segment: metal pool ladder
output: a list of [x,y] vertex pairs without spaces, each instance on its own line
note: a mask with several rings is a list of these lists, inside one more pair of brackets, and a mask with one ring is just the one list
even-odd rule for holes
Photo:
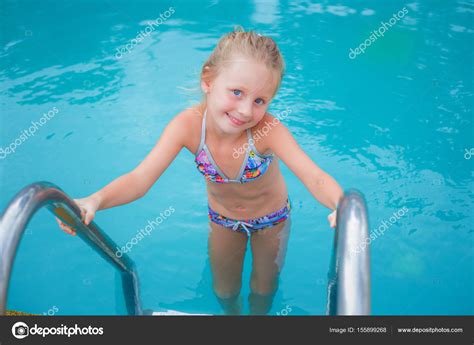
[[124,253],[122,257],[117,257],[113,249],[118,247],[110,237],[93,222],[86,226],[81,220],[81,212],[74,202],[57,186],[48,182],[37,182],[26,187],[19,192],[8,205],[0,218],[0,315],[5,315],[7,294],[12,266],[20,240],[28,223],[38,210],[44,206],[65,223],[75,228],[79,237],[83,240],[121,273],[121,277],[127,311],[131,315],[143,315],[139,291],[138,278],[134,262]]
[[[81,220],[80,210],[72,200],[57,186],[48,182],[38,182],[30,185],[21,190],[8,205],[0,218],[0,315],[4,315],[6,310],[6,302],[11,270],[18,246],[25,229],[31,219],[39,209],[45,206],[57,217],[67,224],[75,228],[79,237],[83,240],[121,273],[122,284],[124,291],[125,304],[129,315],[142,315],[150,313],[142,310],[137,273],[134,262],[124,253],[121,257],[115,256],[114,249],[118,247],[110,237],[93,222],[86,226]],[[363,246],[368,238],[368,223],[366,203],[361,193],[356,190],[349,190],[339,205],[337,217],[337,224],[329,273],[327,315],[370,315],[370,255],[368,245]]]
[[368,217],[366,203],[362,193],[354,189],[345,192],[345,196],[339,205],[337,215],[337,224],[331,261],[329,271],[329,276],[327,304],[327,315],[370,315],[371,309],[370,284],[370,253],[369,246],[370,240],[368,230]]

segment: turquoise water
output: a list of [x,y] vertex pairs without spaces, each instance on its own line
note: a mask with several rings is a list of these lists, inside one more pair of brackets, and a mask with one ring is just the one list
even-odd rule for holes
[[[345,188],[356,187],[364,193],[369,207],[370,228],[372,232],[405,206],[408,211],[371,244],[372,266],[372,311],[377,315],[424,314],[474,314],[473,200],[473,159],[469,153],[473,143],[473,0],[406,2],[345,1],[335,5],[305,1],[216,1],[129,2],[109,1],[0,1],[0,107],[0,146],[4,149],[50,110],[50,119],[7,155],[0,156],[0,211],[24,185],[45,179],[58,185],[74,198],[86,196],[135,167],[153,146],[166,124],[175,114],[198,99],[198,71],[219,37],[236,23],[276,38],[288,66],[282,87],[270,109],[274,113],[290,108],[293,112],[284,121],[306,152]],[[97,213],[96,222],[121,246],[171,205],[176,211],[146,238],[133,247],[130,255],[138,267],[144,307],[156,310],[163,308],[198,313],[221,313],[213,295],[207,251],[207,214],[204,179],[197,173],[190,153],[183,151],[147,195],[134,203]],[[62,233],[47,210],[41,210],[30,223],[17,254],[9,292],[8,308],[43,314],[114,314],[122,312],[114,270],[83,242]],[[291,236],[280,286],[270,314],[318,315],[325,314],[327,277],[333,234],[326,221],[328,210],[315,201],[299,180],[283,167],[294,206]],[[405,6],[409,12],[356,58],[349,58],[350,48],[354,49]],[[128,43],[171,6],[175,12],[121,57],[117,49]],[[249,250],[245,262],[242,296],[247,297],[251,258]]]

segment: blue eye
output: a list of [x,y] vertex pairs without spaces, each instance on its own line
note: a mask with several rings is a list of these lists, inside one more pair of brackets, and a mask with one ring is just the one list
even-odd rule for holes
[[259,98],[254,101],[259,105],[263,105],[265,102],[263,99]]
[[232,92],[235,94],[233,95],[240,96],[242,93],[242,91],[237,89],[234,89]]

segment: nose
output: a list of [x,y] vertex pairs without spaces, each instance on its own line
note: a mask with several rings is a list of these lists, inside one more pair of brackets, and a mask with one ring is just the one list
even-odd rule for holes
[[238,111],[240,115],[241,115],[243,119],[247,120],[251,119],[252,115],[252,110],[253,102],[243,101],[241,101],[239,105]]

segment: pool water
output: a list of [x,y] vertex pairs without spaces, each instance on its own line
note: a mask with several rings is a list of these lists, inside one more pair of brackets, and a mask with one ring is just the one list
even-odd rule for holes
[[[372,288],[372,312],[376,315],[431,314],[474,314],[473,167],[473,71],[474,4],[473,0],[407,2],[343,1],[335,5],[305,1],[135,1],[30,1],[1,1],[0,42],[0,148],[6,148],[44,114],[53,111],[30,136],[0,160],[0,211],[23,186],[42,180],[53,182],[74,198],[85,197],[136,166],[144,158],[174,115],[200,98],[198,78],[200,68],[221,35],[237,24],[275,37],[288,64],[282,86],[269,110],[276,114],[288,108],[293,111],[284,121],[307,154],[345,188],[356,188],[364,193],[369,207],[370,232],[390,222],[385,232],[371,242]],[[136,244],[129,254],[138,267],[144,308],[156,310],[170,309],[192,313],[222,313],[213,293],[207,250],[208,227],[205,182],[195,168],[192,154],[184,150],[145,197],[131,204],[99,212],[95,221],[120,245],[125,245],[137,232],[170,207],[176,210],[148,236]],[[50,213],[43,209],[30,222],[15,259],[7,308],[42,314],[116,314],[124,311],[114,269],[83,242],[61,232]],[[326,310],[327,276],[334,232],[327,224],[328,209],[318,203],[286,167],[282,167],[294,206],[290,241],[278,291],[270,315],[324,315]],[[353,59],[348,55],[404,6],[408,12]],[[246,312],[251,258],[249,250],[245,260],[242,294]],[[138,42],[136,36],[162,13],[164,20]],[[393,214],[408,209],[393,222]],[[128,44],[129,52],[120,48]]]

